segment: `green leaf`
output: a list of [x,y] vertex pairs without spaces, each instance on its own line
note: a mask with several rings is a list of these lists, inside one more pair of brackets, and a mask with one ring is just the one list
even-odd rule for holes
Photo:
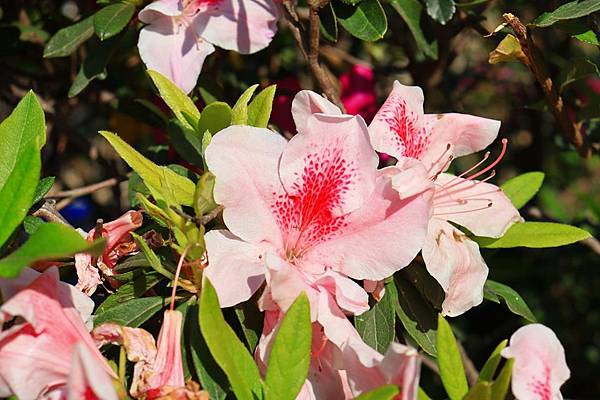
[[232,117],[232,111],[229,105],[223,102],[214,102],[204,107],[197,125],[197,132],[204,132],[208,130],[213,135],[219,131],[231,125]]
[[141,250],[146,259],[150,265],[156,272],[165,277],[171,280],[174,278],[174,274],[170,271],[163,267],[162,263],[160,259],[156,254],[148,245],[144,239],[140,236],[132,232],[130,234],[135,241],[138,246]]
[[400,391],[397,385],[393,385],[385,385],[370,391],[362,394],[354,399],[356,400],[391,400],[395,398],[400,392]]
[[237,398],[241,400],[252,400],[256,398],[262,398],[262,386],[259,372],[252,357],[238,338],[233,330],[226,322],[221,311],[216,293],[209,280],[205,278],[202,289],[199,314],[200,330],[212,355],[227,376]]
[[28,215],[24,218],[23,223],[23,227],[25,231],[28,235],[31,235],[37,231],[41,225],[45,224],[44,220],[38,217],[32,215]]
[[215,181],[215,176],[209,172],[205,172],[197,183],[194,198],[194,209],[196,213],[196,216],[201,216],[213,210],[217,205],[213,196]]
[[130,21],[135,11],[135,6],[131,3],[116,3],[103,8],[94,15],[94,29],[100,40],[105,40],[121,32]]
[[428,58],[437,59],[438,55],[438,48],[436,40],[430,43],[426,38],[423,30],[420,24],[423,7],[418,0],[388,0],[406,23],[414,38],[418,47]]
[[164,278],[156,272],[152,271],[147,273],[142,274],[133,280],[124,284],[118,288],[118,290],[107,297],[97,309],[95,314],[100,314],[105,312],[112,308],[136,298],[140,298],[150,289],[160,282]]
[[338,34],[338,28],[337,17],[331,1],[327,5],[319,10],[320,24],[320,31],[322,36],[327,40],[334,43],[337,42]]
[[68,56],[73,52],[84,42],[92,36],[94,32],[94,16],[90,16],[70,26],[64,28],[55,33],[45,46],[43,57],[47,58]]
[[392,285],[388,288],[395,294],[394,304],[396,313],[407,333],[424,351],[437,358],[436,337],[436,313],[431,304],[426,301],[416,288],[397,274],[392,282],[387,284],[395,283],[396,291]]
[[521,296],[514,290],[508,286],[501,283],[490,280],[485,282],[484,293],[485,297],[493,301],[499,302],[498,297],[503,299],[511,312],[521,316],[531,322],[536,322],[537,320]]
[[[200,118],[200,113],[193,102],[186,94],[167,78],[158,72],[153,70],[148,70],[147,72],[156,86],[159,92],[161,97],[173,112],[177,119],[190,128],[195,129]],[[190,124],[190,119],[192,120]]]
[[572,37],[582,42],[593,45],[598,46],[600,46],[600,42],[599,38],[596,33],[592,30],[591,29],[584,32],[577,34],[573,35]]
[[547,27],[552,25],[557,22],[565,20],[580,18],[600,10],[600,3],[596,0],[587,0],[581,1],[577,0],[562,5],[553,11],[544,13],[535,20],[531,25],[538,27]]
[[461,357],[455,337],[450,326],[443,316],[439,314],[438,321],[437,342],[438,356],[437,360],[440,371],[440,376],[446,392],[451,400],[462,400],[468,391],[468,385]]
[[148,188],[155,194],[159,193],[169,205],[181,204],[191,206],[193,202],[193,198],[195,189],[195,184],[189,179],[180,175],[166,167],[157,165],[143,156],[115,134],[107,131],[101,131],[100,134],[106,138],[117,152],[133,170],[139,174]]
[[494,350],[482,368],[479,374],[477,382],[492,381],[494,377],[497,368],[499,364],[502,359],[501,352],[506,346],[508,344],[508,340],[503,340]]
[[193,304],[190,309],[184,325],[185,333],[186,337],[189,338],[189,349],[195,371],[203,389],[209,392],[210,400],[223,400],[226,398],[228,385],[227,378],[212,356],[202,335],[200,334],[198,316],[199,304]]
[[369,41],[375,41],[383,38],[387,30],[387,19],[383,8],[378,0],[365,0],[360,2],[357,6],[351,6],[341,3],[334,3],[334,11],[340,23],[350,34],[362,40]]
[[271,85],[264,89],[252,100],[248,106],[248,125],[256,127],[266,128],[270,118],[272,109],[273,101],[276,90],[276,85]]
[[34,204],[41,200],[46,195],[53,185],[55,180],[55,176],[50,176],[42,179],[38,182],[35,190],[34,197],[31,204]]
[[559,88],[559,92],[561,92],[571,84],[579,80],[593,76],[597,77],[600,76],[600,72],[596,64],[584,58],[575,58],[574,60],[570,60],[568,67],[562,71],[559,80],[560,84]]
[[510,384],[512,372],[512,368],[514,363],[514,359],[509,359],[505,363],[496,380],[493,382],[491,390],[491,400],[505,400]]
[[390,343],[394,340],[395,334],[395,320],[394,297],[395,287],[393,283],[386,285],[385,293],[382,299],[369,310],[360,315],[355,317],[355,326],[358,332],[366,344],[383,354],[385,353]]
[[420,387],[419,386],[417,396],[417,400],[431,400],[430,396]]
[[255,91],[258,87],[258,84],[255,84],[246,89],[236,102],[232,110],[232,116],[231,125],[247,125],[248,121],[248,104],[251,98]]
[[240,304],[235,307],[235,313],[241,326],[243,335],[251,352],[254,352],[258,343],[262,331],[263,317],[256,305],[256,301],[248,301]]
[[471,388],[468,393],[464,398],[464,400],[491,400],[492,392],[492,382],[479,382]]
[[492,238],[478,237],[473,238],[482,248],[510,248],[517,247],[544,248],[562,246],[586,239],[590,237],[590,233],[577,227],[563,224],[547,222],[523,222],[512,225],[506,233],[500,238],[496,239]]
[[69,89],[68,97],[72,97],[76,96],[88,86],[90,82],[95,79],[104,80],[107,75],[106,67],[111,56],[117,48],[119,38],[100,43],[97,47],[90,49]]
[[302,293],[294,302],[286,313],[277,331],[269,357],[265,380],[266,394],[266,400],[272,400],[287,399],[294,400],[300,391],[307,377],[311,356],[312,329],[310,313],[310,305],[306,294]]
[[74,255],[81,252],[89,252],[95,255],[100,255],[105,244],[104,240],[97,241],[91,244],[84,239],[77,231],[65,225],[57,223],[45,223],[38,228],[21,247],[6,257],[0,260],[0,277],[7,278],[13,278],[18,276],[22,269],[34,262],[44,260],[53,260]]
[[544,179],[544,172],[528,172],[512,178],[501,185],[503,191],[517,209],[522,208],[528,201],[534,197],[541,187]]
[[454,0],[425,0],[427,12],[431,18],[443,25],[444,25],[451,19],[455,12],[456,8]]
[[104,312],[96,314],[93,325],[97,326],[106,322],[113,322],[123,326],[134,327],[138,327],[149,319],[160,310],[163,308],[165,300],[159,296],[135,298],[118,305],[111,307]]

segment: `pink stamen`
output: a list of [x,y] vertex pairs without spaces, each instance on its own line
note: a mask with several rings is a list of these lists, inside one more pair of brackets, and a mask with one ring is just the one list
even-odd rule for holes
[[501,161],[505,154],[506,153],[508,140],[504,137],[501,141],[502,145],[502,148],[501,152],[494,162],[493,162],[488,166],[482,170],[467,178],[467,179],[472,180],[492,169]]

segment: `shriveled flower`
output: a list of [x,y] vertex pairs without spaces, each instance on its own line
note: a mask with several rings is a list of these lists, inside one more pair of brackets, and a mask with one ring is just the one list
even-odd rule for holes
[[478,245],[450,223],[466,227],[475,235],[496,238],[501,237],[512,224],[523,220],[518,212],[499,187],[485,182],[495,175],[493,169],[503,156],[506,148],[506,140],[502,140],[503,148],[499,157],[488,165],[477,171],[487,160],[490,154],[486,153],[482,161],[458,176],[444,173],[454,158],[480,151],[489,145],[497,136],[500,125],[499,121],[461,114],[424,114],[423,107],[424,98],[422,90],[418,87],[405,86],[396,81],[393,90],[369,127],[369,131],[373,145],[378,151],[392,155],[398,159],[398,170],[392,180],[394,186],[402,196],[410,195],[428,185],[433,185],[434,191],[432,213],[429,223],[427,237],[422,253],[429,273],[440,283],[446,294],[442,307],[443,315],[456,316],[481,303],[483,299],[483,287],[489,270],[480,254]]
[[506,358],[515,359],[512,371],[512,391],[517,400],[563,400],[559,389],[570,376],[570,371],[566,363],[564,348],[555,334],[551,329],[541,324],[531,324],[520,328],[511,336],[509,346],[502,350],[501,355]]
[[254,53],[264,48],[269,44],[277,29],[276,23],[278,14],[277,6],[273,0],[157,0],[146,6],[138,15],[139,19],[147,25],[141,30],[138,42],[140,55],[147,68],[155,70],[166,76],[184,91],[188,93],[194,88],[206,56],[214,52],[214,45],[229,50],[234,50],[243,54]]
[[58,272],[56,268],[50,268],[15,293],[0,307],[0,328],[7,322],[14,320],[14,324],[0,333],[0,398],[15,395],[21,399],[96,399],[109,400],[118,398],[113,383],[116,376],[96,347],[84,323],[90,318],[93,304],[90,298],[75,290],[70,290],[58,281]]
[[131,237],[130,233],[142,225],[142,214],[137,211],[128,211],[116,220],[103,224],[101,235],[97,235],[95,228],[85,235],[87,241],[92,242],[97,237],[101,236],[107,238],[107,243],[102,255],[96,261],[98,267],[94,266],[91,255],[84,253],[75,254],[75,266],[77,271],[78,279],[77,287],[86,294],[90,295],[94,293],[97,287],[102,281],[100,275],[101,270],[105,276],[112,276],[114,267],[120,258],[137,250],[137,246]]

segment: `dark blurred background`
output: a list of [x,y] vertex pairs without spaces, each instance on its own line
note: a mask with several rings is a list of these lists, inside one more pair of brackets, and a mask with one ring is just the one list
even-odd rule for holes
[[[527,23],[544,12],[558,7],[561,1],[484,1],[459,12],[445,25],[430,23],[425,33],[438,41],[438,60],[429,60],[417,49],[405,22],[396,14],[388,12],[389,28],[384,40],[363,43],[340,30],[337,43],[322,43],[322,59],[336,82],[341,82],[342,98],[349,112],[360,113],[368,120],[386,96],[394,79],[424,87],[427,112],[463,112],[502,120],[501,136],[509,139],[509,151],[497,169],[496,184],[526,171],[543,171],[547,175],[540,194],[521,211],[526,219],[564,222],[585,228],[597,237],[600,233],[600,157],[596,148],[592,157],[585,160],[565,141],[552,115],[545,110],[543,94],[528,69],[518,62],[490,64],[487,57],[505,35],[501,34],[486,38],[481,34],[501,24],[503,12],[511,12]],[[33,89],[42,101],[48,124],[48,141],[44,151],[43,176],[57,176],[51,194],[116,177],[123,180],[122,184],[109,186],[87,196],[60,202],[58,206],[73,225],[88,230],[97,218],[113,219],[129,206],[125,166],[96,132],[100,129],[113,130],[160,163],[182,162],[169,144],[168,135],[155,108],[165,109],[154,93],[136,49],[138,23],[134,18],[107,59],[106,71],[100,66],[98,75],[77,96],[67,97],[82,62],[101,44],[94,37],[68,57],[43,59],[44,45],[56,31],[99,9],[95,1],[74,0],[0,1],[0,115],[3,119],[27,90]],[[566,399],[598,399],[600,392],[600,247],[594,240],[556,249],[515,249],[484,252],[491,278],[511,286],[521,294],[541,322],[553,328],[565,346],[572,376],[562,391]],[[289,108],[295,91],[313,86],[306,67],[284,23],[270,47],[254,55],[244,56],[221,50],[208,58],[199,80],[200,89],[194,92],[199,105],[210,95],[232,104],[246,87],[254,83],[279,85],[271,123],[282,131],[294,132]],[[457,332],[478,368],[498,342],[510,336],[523,322],[501,305],[487,302],[454,321]],[[574,40],[569,32],[556,28],[535,30],[535,38],[544,55],[551,76],[557,81],[579,58],[599,64],[599,46]],[[582,123],[591,142],[600,143],[600,77],[593,73],[566,86],[563,94],[570,117]],[[467,157],[455,163],[459,171],[473,164],[478,157]],[[436,398],[436,389],[432,379],[424,378],[425,389]],[[598,31],[598,16],[591,16],[591,23]],[[500,146],[496,143],[491,149],[496,154]]]

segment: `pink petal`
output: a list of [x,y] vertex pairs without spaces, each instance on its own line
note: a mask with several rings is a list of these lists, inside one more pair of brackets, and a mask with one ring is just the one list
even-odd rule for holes
[[273,214],[272,206],[275,202],[276,194],[282,190],[277,171],[279,159],[287,142],[280,136],[266,129],[238,126],[231,126],[217,133],[206,150],[206,160],[210,170],[217,177],[214,192],[215,200],[225,207],[223,218],[230,231],[245,241],[256,244],[266,241],[277,247],[283,246],[280,229]]
[[373,146],[377,151],[391,155],[397,158],[406,157],[419,159],[426,149],[429,141],[429,135],[423,109],[424,96],[421,88],[414,86],[406,86],[395,80],[392,91],[374,118],[369,127],[369,132]]
[[428,172],[420,161],[413,159],[404,157],[399,160],[396,166],[386,167],[379,171],[392,178],[392,186],[398,193],[401,199],[405,199],[429,190],[433,188],[433,181],[428,177]]
[[336,236],[327,241],[320,243],[307,252],[305,258],[326,265],[342,274],[357,279],[379,280],[389,277],[395,272],[408,265],[421,249],[427,230],[426,224],[429,217],[429,199],[425,194],[404,200],[400,199],[397,192],[393,189],[389,178],[381,175],[377,180],[375,189],[366,206],[345,217],[345,225]]
[[279,171],[281,181],[289,197],[300,197],[303,220],[309,221],[319,214],[316,210],[327,210],[335,217],[354,211],[363,205],[373,190],[378,162],[376,154],[370,145],[366,126],[361,117],[341,116],[332,116],[321,114],[312,114],[306,121],[306,130],[292,138],[282,154]]
[[76,287],[81,291],[90,297],[95,292],[97,288],[102,282],[100,275],[99,269],[93,265],[91,255],[84,253],[75,254],[75,266],[77,273],[78,280]]
[[227,231],[223,230],[213,230],[204,235],[208,254],[209,266],[205,269],[204,274],[214,286],[218,296],[221,307],[229,307],[249,299],[252,295],[263,283],[265,271],[263,250],[258,246],[244,242]]
[[118,398],[112,380],[98,363],[96,359],[83,344],[78,344],[75,347],[68,383],[68,400],[94,399],[103,400],[117,400]]
[[170,16],[172,17],[181,15],[183,10],[181,4],[181,0],[155,0],[149,4],[143,9],[138,13],[139,20],[145,23],[152,23],[154,20],[163,16]]
[[157,354],[151,368],[155,375],[148,381],[148,390],[160,388],[164,386],[175,388],[185,387],[185,382],[183,372],[181,346],[182,312],[176,311],[165,311],[163,323],[157,341]]
[[497,238],[502,236],[511,225],[523,220],[518,211],[498,186],[479,181],[465,179],[446,174],[440,174],[435,182],[436,190],[434,197],[434,214],[436,218],[454,222],[468,229],[477,236],[493,237]]
[[148,69],[155,70],[168,78],[186,93],[191,92],[195,86],[205,58],[214,51],[214,47],[209,43],[197,37],[192,28],[187,26],[181,22],[177,22],[173,17],[161,16],[154,19],[151,24],[147,25],[140,31],[138,45],[140,56]]
[[428,271],[438,282],[444,290],[446,294],[442,307],[442,314],[450,316],[458,316],[471,308],[480,304],[483,300],[483,287],[488,275],[488,268],[480,254],[477,243],[469,239],[461,232],[446,222],[433,218],[429,224],[427,239],[423,247],[422,254]]
[[365,290],[352,280],[332,270],[328,270],[323,277],[319,278],[315,283],[317,285],[325,288],[334,295],[337,303],[342,309],[354,315],[359,315],[368,310],[369,310],[368,295]]
[[197,35],[217,46],[229,50],[234,50],[243,54],[254,53],[266,47],[271,41],[277,29],[278,6],[272,0],[220,0],[209,6],[206,10],[200,11],[193,22]]
[[[451,145],[451,153],[455,158],[481,151],[491,144],[497,137],[500,126],[500,121],[465,114],[451,113],[446,114],[433,114],[425,116],[429,130],[429,145],[422,157],[423,162],[428,166],[435,164],[446,151],[449,144]],[[445,163],[445,159],[440,161]]]
[[559,389],[570,376],[570,371],[566,363],[564,348],[552,330],[542,324],[531,324],[520,328],[511,336],[509,346],[502,351],[502,356],[506,358],[514,358],[514,363],[512,373],[512,391],[515,397],[521,400],[563,400]]
[[303,132],[307,131],[307,125],[308,119],[312,114],[319,113],[331,115],[341,115],[342,113],[339,108],[328,100],[314,92],[309,90],[302,90],[296,94],[292,102],[292,114],[295,125],[298,132]]

